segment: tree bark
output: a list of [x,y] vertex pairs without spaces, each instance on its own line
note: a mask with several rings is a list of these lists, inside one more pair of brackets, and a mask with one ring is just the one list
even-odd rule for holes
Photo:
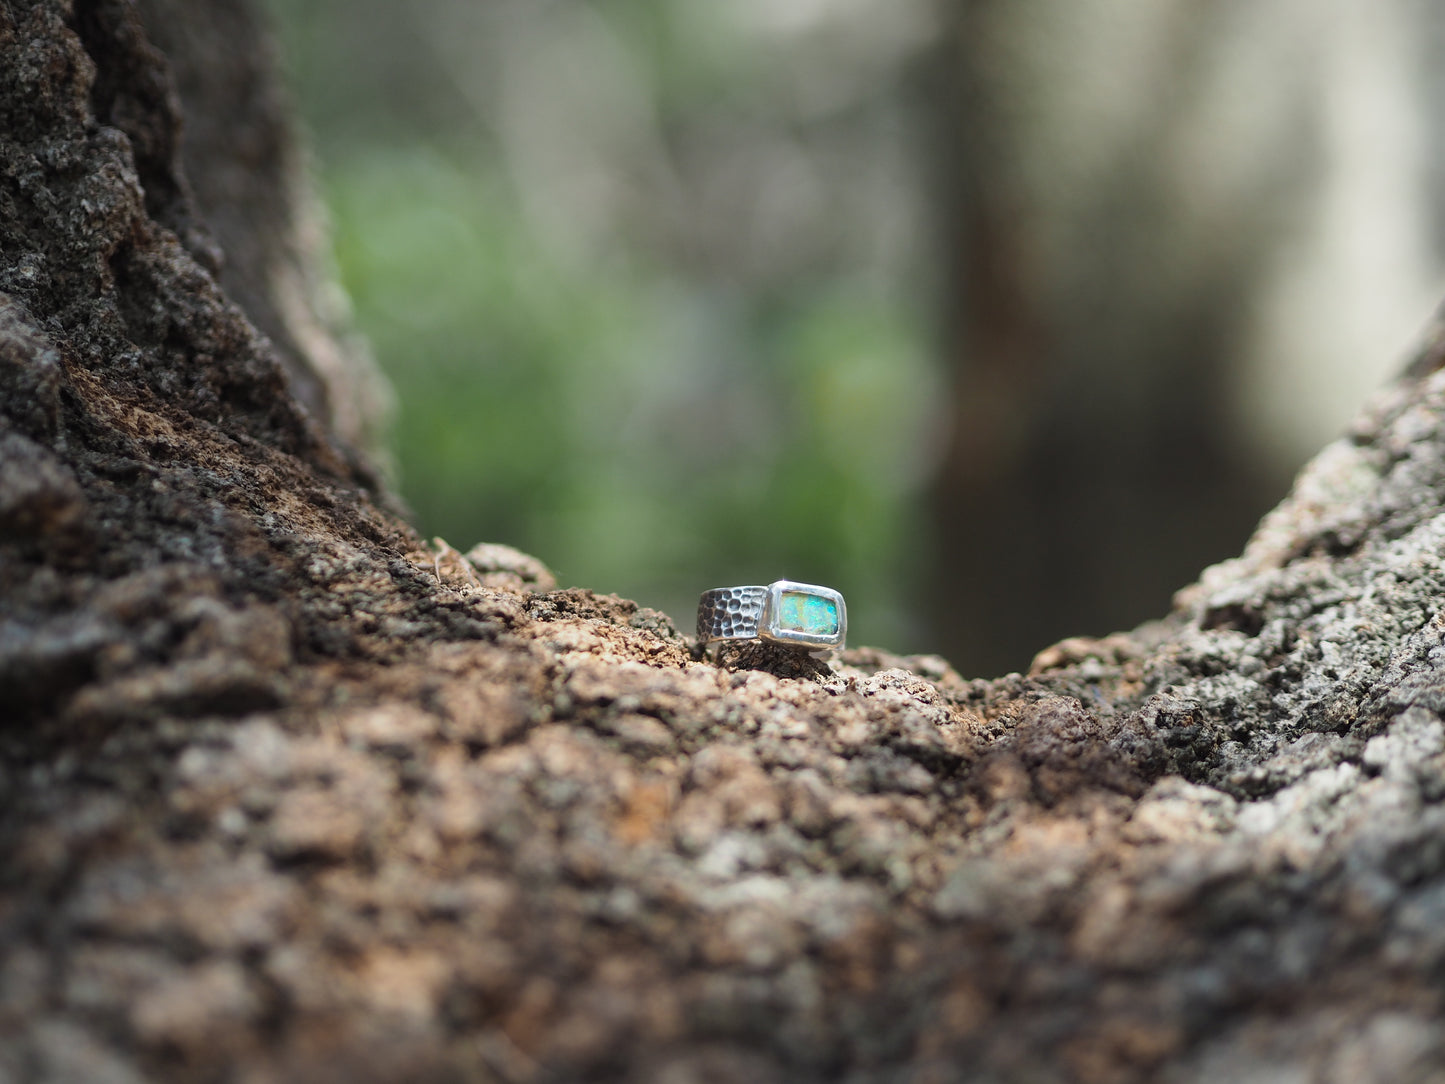
[[[381,504],[336,421],[288,372],[284,292],[246,255],[228,286],[222,207],[258,216],[301,281],[315,281],[314,249],[287,240],[292,203],[212,197],[185,173],[175,83],[132,7],[120,0],[5,0],[0,3],[0,502],[0,1080],[474,1081],[1438,1080],[1445,929],[1445,559],[1445,350],[1432,341],[1409,373],[1313,462],[1238,559],[1207,571],[1163,621],[1100,641],[1066,641],[1040,654],[1030,675],[966,681],[941,660],[857,648],[826,664],[759,646],[708,660],[664,615],[584,590],[552,590],[544,568],[501,547],[427,546]],[[254,145],[209,133],[197,168],[240,183]],[[186,20],[244,13],[220,1],[167,8],[166,40],[184,51]]]

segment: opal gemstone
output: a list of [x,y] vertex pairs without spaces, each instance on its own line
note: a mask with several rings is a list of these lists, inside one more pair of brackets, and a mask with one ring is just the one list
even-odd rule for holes
[[831,599],[808,593],[796,591],[784,591],[780,599],[778,626],[780,630],[820,636],[835,636],[839,630],[839,619],[837,603]]

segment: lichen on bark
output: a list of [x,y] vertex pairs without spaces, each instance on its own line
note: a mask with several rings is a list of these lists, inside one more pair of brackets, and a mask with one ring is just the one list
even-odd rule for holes
[[[1031,674],[967,681],[941,660],[855,648],[828,665],[760,646],[709,658],[664,615],[581,589],[557,590],[537,562],[501,548],[426,544],[391,512],[321,398],[303,405],[280,332],[257,327],[270,265],[309,258],[284,243],[241,262],[249,287],[226,287],[226,245],[186,175],[183,131],[203,131],[218,97],[192,85],[185,125],[169,70],[135,8],[118,0],[0,2],[0,940],[0,1080],[1055,1080],[1426,1079],[1441,1060],[1439,974],[1445,955],[1445,695],[1441,639],[1445,383],[1435,346],[1301,477],[1240,558],[1206,572],[1163,621],[1100,641],[1070,640],[1041,653]],[[166,42],[185,49],[186,22],[244,15],[220,1],[167,8]],[[289,212],[261,198],[251,208],[278,230]],[[277,122],[264,94],[249,124]]]

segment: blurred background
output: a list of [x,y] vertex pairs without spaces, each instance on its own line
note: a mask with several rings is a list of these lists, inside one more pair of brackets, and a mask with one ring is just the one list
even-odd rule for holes
[[538,555],[567,583],[616,592],[668,612],[688,632],[700,589],[786,577],[836,586],[849,599],[850,642],[945,654],[968,675],[1025,668],[1034,652],[1064,635],[1101,635],[1165,613],[1172,591],[1238,548],[1299,467],[1401,362],[1445,287],[1440,78],[1430,60],[1445,40],[1435,0],[415,0],[270,0],[331,223],[340,277],[396,398],[391,441],[400,488],[420,530],[461,548],[501,541]]

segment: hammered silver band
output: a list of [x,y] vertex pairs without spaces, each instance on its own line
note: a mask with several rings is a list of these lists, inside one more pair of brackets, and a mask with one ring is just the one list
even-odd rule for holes
[[757,639],[768,589],[764,586],[742,586],[707,590],[700,596],[697,617],[697,635],[705,644],[720,640],[741,639]]
[[846,608],[841,594],[831,588],[780,579],[767,586],[753,585],[711,589],[701,593],[697,616],[697,636],[704,645],[726,640],[761,640],[807,650],[820,650],[843,647],[846,631]]

